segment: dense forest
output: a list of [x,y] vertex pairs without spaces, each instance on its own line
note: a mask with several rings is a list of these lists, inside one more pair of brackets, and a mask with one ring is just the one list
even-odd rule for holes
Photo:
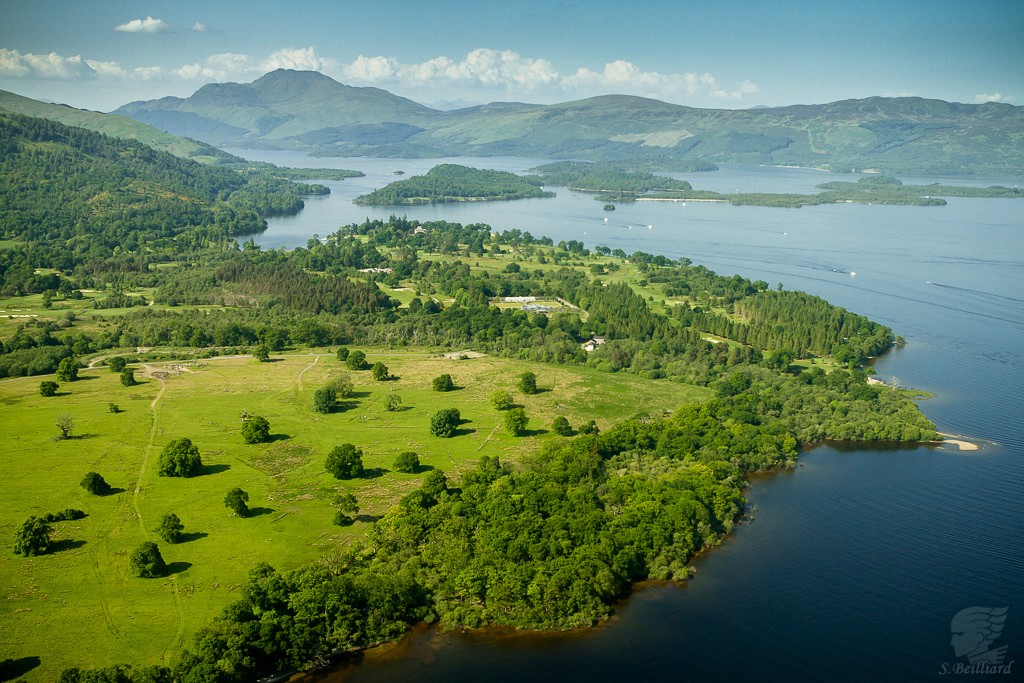
[[453,164],[442,164],[435,167],[422,176],[414,176],[391,184],[355,199],[355,204],[374,205],[422,204],[482,200],[504,200],[555,196],[550,192],[546,192],[541,189],[542,182],[539,178],[523,177],[510,172],[475,169]]
[[[61,681],[248,681],[283,670],[320,668],[334,654],[399,638],[413,623],[437,621],[447,627],[575,628],[595,623],[611,614],[611,605],[636,579],[686,579],[693,554],[717,545],[742,517],[747,474],[793,465],[799,449],[821,439],[915,441],[939,439],[933,426],[900,391],[868,384],[865,363],[895,342],[892,330],[805,293],[769,290],[766,282],[719,274],[681,259],[537,237],[518,230],[496,231],[486,224],[418,223],[399,217],[350,225],[293,251],[265,251],[230,236],[262,226],[262,216],[287,207],[300,190],[265,168],[245,174],[226,168],[205,167],[99,135],[21,116],[0,117],[0,215],[7,244],[0,252],[3,297],[39,296],[43,306],[91,298],[91,312],[34,317],[0,340],[0,377],[73,371],[89,355],[112,348],[136,361],[353,345],[473,350],[513,358],[708,387],[716,398],[663,415],[638,415],[600,431],[558,438],[514,466],[486,456],[457,482],[435,469],[357,542],[331,552],[318,563],[283,575],[265,563],[255,566],[236,601],[200,633],[172,668],[151,667],[65,672]],[[534,297],[559,304],[557,309],[537,313],[504,304],[504,297]]]

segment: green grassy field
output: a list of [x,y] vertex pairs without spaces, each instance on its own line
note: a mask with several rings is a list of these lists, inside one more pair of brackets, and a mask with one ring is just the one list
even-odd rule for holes
[[[656,413],[710,397],[710,390],[581,368],[545,366],[489,357],[454,360],[427,351],[366,350],[369,362],[383,361],[397,379],[374,383],[368,371],[350,372],[331,354],[294,352],[261,364],[248,357],[150,364],[136,369],[142,384],[128,389],[104,366],[82,371],[78,382],[62,383],[57,397],[42,398],[37,391],[43,376],[0,381],[0,432],[6,436],[1,463],[8,479],[0,515],[0,583],[6,590],[0,613],[0,658],[38,656],[43,661],[25,680],[53,680],[65,666],[97,666],[120,662],[167,662],[234,597],[252,565],[263,560],[284,571],[304,564],[361,535],[372,521],[418,484],[428,467],[442,468],[453,480],[485,453],[513,463],[556,436],[547,432],[553,418],[563,414],[574,426],[593,418],[601,427],[640,411]],[[70,507],[85,510],[86,519],[54,524],[57,552],[25,559],[10,552],[14,532],[30,514],[40,515]],[[200,476],[184,479],[157,477],[156,460],[165,443],[186,435],[200,448],[205,470]],[[361,447],[370,477],[339,482],[324,471],[323,461],[331,447],[347,441]],[[337,374],[350,376],[358,393],[347,410],[322,416],[311,410],[313,392]],[[145,540],[157,541],[172,573],[162,580],[131,577],[127,560],[132,549]],[[501,427],[502,413],[490,407],[486,396],[496,388],[507,389],[530,417],[530,436],[514,438]],[[429,435],[429,416],[446,406],[460,409],[464,421],[459,435],[448,440]],[[349,527],[332,526],[332,499],[338,491],[353,492],[359,500],[361,520]],[[242,411],[263,415],[271,422],[271,443],[246,446],[240,435]],[[176,512],[185,526],[187,542],[173,545],[160,541],[152,530],[165,512]],[[248,491],[255,516],[233,517],[222,503],[226,492],[237,485]],[[118,492],[106,497],[91,496],[78,483],[87,471],[98,471]],[[425,468],[414,475],[390,471],[397,453],[416,450]],[[514,389],[519,373],[535,371],[542,393],[526,397]],[[74,439],[57,440],[56,417],[66,411],[75,419]],[[433,376],[451,373],[458,390],[440,394],[429,389]],[[396,413],[384,410],[386,396],[398,393],[404,408]],[[109,412],[111,401],[123,412]]]

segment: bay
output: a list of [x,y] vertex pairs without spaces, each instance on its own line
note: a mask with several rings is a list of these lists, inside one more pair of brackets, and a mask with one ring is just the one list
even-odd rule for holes
[[[523,172],[543,161],[516,159],[313,159],[286,152],[243,152],[247,156],[284,165],[350,168],[365,171],[367,177],[329,183],[332,196],[312,199],[298,216],[271,220],[269,230],[253,238],[264,248],[304,246],[314,234],[326,236],[346,224],[397,213],[422,221],[484,222],[499,230],[516,228],[560,240],[687,258],[725,275],[737,274],[812,293],[890,326],[909,342],[874,362],[879,378],[935,393],[920,408],[943,431],[967,435],[982,445],[978,452],[960,452],[954,446],[883,449],[845,445],[821,446],[803,454],[796,470],[757,478],[747,495],[759,512],[722,545],[697,561],[698,577],[684,586],[647,586],[621,603],[609,624],[579,633],[510,636],[489,631],[451,634],[420,628],[396,649],[367,653],[328,675],[325,680],[379,681],[644,680],[747,678],[814,680],[927,680],[957,661],[950,643],[950,619],[969,606],[1009,607],[1006,627],[994,646],[1008,645],[1007,660],[1024,659],[1024,284],[1024,204],[1018,200],[950,198],[946,207],[835,205],[786,209],[702,203],[635,202],[606,213],[591,196],[556,187],[557,198],[404,208],[358,207],[350,199],[397,179],[393,171],[420,174],[440,162]],[[675,174],[697,187],[725,191],[811,192],[818,182],[860,177],[812,170],[736,166],[701,174]],[[1012,186],[1022,181],[1012,178],[901,178],[906,182]]]

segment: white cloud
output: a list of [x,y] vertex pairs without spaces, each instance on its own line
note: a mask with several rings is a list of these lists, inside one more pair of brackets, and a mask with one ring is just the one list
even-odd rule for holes
[[287,48],[276,51],[260,64],[260,71],[267,72],[279,69],[286,69],[320,71],[334,63],[329,60],[323,59],[318,56],[314,47],[304,48]]
[[977,94],[974,99],[976,103],[997,102],[1009,102],[1014,100],[1015,98],[998,92],[991,94]]
[[170,26],[162,20],[148,16],[144,19],[134,19],[115,27],[114,30],[119,32],[136,33],[154,33],[160,31],[166,31],[170,30]]
[[20,77],[30,77],[52,79],[70,79],[85,78],[95,76],[96,72],[80,55],[65,57],[52,52],[46,55],[39,55],[0,48],[0,75]]
[[337,66],[337,75],[344,81],[366,84],[392,83],[414,87],[423,87],[441,84],[457,84],[504,88],[531,89],[556,84],[560,75],[548,60],[526,58],[513,51],[500,51],[484,48],[469,52],[463,60],[457,62],[445,56],[439,56],[421,63],[403,63],[393,58],[380,56],[370,57],[360,55],[354,62]]
[[209,30],[207,26],[201,22],[196,21],[192,26],[192,31],[197,32],[206,32]]
[[760,92],[759,87],[750,80],[744,79],[732,91],[720,86],[714,76],[707,72],[700,74],[690,72],[665,74],[654,71],[645,71],[629,61],[617,60],[606,64],[603,71],[598,72],[582,66],[572,75],[560,80],[563,89],[579,96],[609,93],[630,94],[659,99],[676,100],[699,96],[738,101],[749,95]]

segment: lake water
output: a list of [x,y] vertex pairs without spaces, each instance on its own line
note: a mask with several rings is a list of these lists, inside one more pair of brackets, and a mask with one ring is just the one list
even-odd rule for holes
[[[968,436],[982,444],[979,452],[959,452],[954,446],[883,449],[821,446],[803,455],[797,469],[756,479],[747,495],[759,512],[721,547],[697,560],[698,577],[687,586],[647,586],[623,602],[608,625],[578,633],[509,636],[490,632],[455,634],[420,628],[393,650],[368,653],[321,679],[331,681],[675,681],[686,679],[838,680],[937,680],[943,664],[957,663],[951,644],[950,619],[966,606],[1009,607],[1005,628],[992,647],[1007,646],[1006,662],[1016,660],[1011,675],[991,675],[994,681],[1020,677],[1024,665],[1024,200],[950,198],[946,207],[840,205],[784,209],[717,204],[636,202],[606,213],[590,196],[555,187],[556,199],[386,209],[351,205],[352,198],[399,178],[392,173],[421,174],[442,160],[313,159],[292,153],[243,151],[247,157],[289,165],[362,169],[367,177],[329,183],[334,195],[309,200],[299,216],[275,220],[255,241],[265,248],[303,246],[314,233],[325,236],[345,224],[397,213],[416,219],[487,223],[498,229],[520,228],[536,235],[689,259],[727,275],[735,273],[813,293],[892,327],[909,342],[875,362],[878,377],[936,393],[920,407],[944,431]],[[816,183],[857,177],[795,168],[727,167],[712,173],[676,174],[705,189],[811,192]],[[450,159],[443,162],[523,172],[542,161],[515,159]],[[1022,183],[1012,178],[946,178],[939,182],[978,185]],[[905,182],[933,182],[937,179],[903,178]]]

